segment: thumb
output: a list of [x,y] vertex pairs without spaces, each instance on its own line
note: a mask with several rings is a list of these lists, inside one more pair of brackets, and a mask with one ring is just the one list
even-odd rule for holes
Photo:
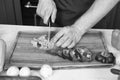
[[44,18],[44,24],[48,24],[49,19],[51,14],[51,11],[47,10],[49,11],[46,11]]

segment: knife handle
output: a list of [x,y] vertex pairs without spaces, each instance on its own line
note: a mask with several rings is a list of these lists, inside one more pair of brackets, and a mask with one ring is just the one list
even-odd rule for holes
[[113,68],[112,67],[111,71],[113,74],[120,75],[120,70]]

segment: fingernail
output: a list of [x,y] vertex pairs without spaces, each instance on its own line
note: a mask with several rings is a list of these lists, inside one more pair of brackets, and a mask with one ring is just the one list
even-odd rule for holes
[[59,47],[61,45],[58,43],[56,43],[56,46]]
[[68,46],[68,48],[73,48],[70,46]]
[[52,19],[52,23],[56,22],[54,21],[56,20]]
[[60,47],[65,48],[67,46],[62,46]]
[[44,24],[48,24],[49,23],[45,20],[44,19]]

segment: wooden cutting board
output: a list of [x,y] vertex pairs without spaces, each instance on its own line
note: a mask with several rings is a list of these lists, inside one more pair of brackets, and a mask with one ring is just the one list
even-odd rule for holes
[[13,76],[1,76],[0,74],[0,80],[43,80],[41,78],[34,76],[25,77]]
[[[11,55],[8,60],[9,60],[8,63],[5,64],[5,68],[7,68],[12,65],[14,65],[20,67],[24,66],[28,66],[35,69],[39,68],[44,64],[48,64],[52,66],[52,67],[56,69],[67,68],[83,68],[88,67],[86,68],[91,67],[99,67],[110,66],[113,64],[103,64],[95,61],[89,62],[73,62],[66,59],[64,59],[58,56],[52,55],[48,53],[44,50],[41,50],[32,46],[31,41],[33,38],[37,38],[41,36],[42,35],[47,34],[47,32],[33,32],[35,33],[31,32],[19,32],[17,37],[16,40],[14,48],[12,53],[11,54]],[[86,47],[95,53],[104,51],[106,50],[105,46],[106,46],[104,42],[104,38],[101,32],[89,32],[85,34],[81,40],[77,45],[84,46]],[[55,35],[56,31],[54,31],[51,33],[51,37]]]

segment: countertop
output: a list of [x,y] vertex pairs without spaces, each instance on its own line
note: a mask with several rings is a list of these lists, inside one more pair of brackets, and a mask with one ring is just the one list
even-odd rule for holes
[[[52,76],[47,79],[49,80],[118,80],[118,76],[111,73],[110,70],[112,68],[82,68],[80,69],[74,69],[58,70],[54,70],[53,74]],[[18,32],[21,31],[31,32],[32,30],[32,32],[43,31],[48,30],[48,27],[40,26],[39,27],[33,26],[29,26],[13,25],[6,25],[0,24],[0,38],[4,40],[6,42],[7,46],[7,54],[9,54],[9,52],[11,49],[16,38]],[[120,55],[120,52],[113,47],[111,45],[111,35],[113,30],[112,29],[106,30],[108,29],[93,29],[97,31],[101,31],[104,35],[108,50],[113,53],[114,53],[114,54],[116,57]],[[52,26],[51,30],[54,30],[59,28],[53,27]],[[119,66],[116,67],[119,67],[120,68]]]

